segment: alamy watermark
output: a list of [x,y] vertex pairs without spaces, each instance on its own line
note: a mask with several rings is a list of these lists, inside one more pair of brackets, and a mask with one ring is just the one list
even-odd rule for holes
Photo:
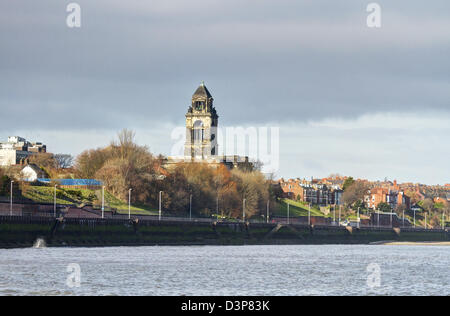
[[372,290],[376,289],[381,287],[381,268],[379,264],[375,263],[372,263],[367,266],[366,271],[369,273],[367,277],[367,287]]
[[69,13],[66,19],[66,23],[69,28],[80,28],[81,26],[81,6],[77,3],[73,2],[73,3],[68,4],[66,8],[66,12]]
[[67,287],[72,288],[79,288],[81,285],[81,269],[80,265],[75,263],[72,263],[67,266],[66,271],[68,274],[66,281],[66,283]]
[[[264,173],[274,173],[279,170],[280,162],[280,131],[279,127],[227,127],[223,128],[216,128],[212,131],[213,137],[207,138],[219,147],[214,156],[222,157],[227,162],[233,163],[237,156],[244,157],[248,157],[249,161],[262,163],[261,171]],[[171,151],[171,157],[185,159],[186,141],[186,128],[180,126],[172,130],[171,137],[174,142]],[[202,133],[198,140],[200,147],[204,141]],[[196,145],[195,139],[191,145]]]
[[366,10],[369,14],[367,17],[366,24],[367,22],[367,27],[372,28],[381,28],[381,6],[377,3],[374,2],[367,5]]

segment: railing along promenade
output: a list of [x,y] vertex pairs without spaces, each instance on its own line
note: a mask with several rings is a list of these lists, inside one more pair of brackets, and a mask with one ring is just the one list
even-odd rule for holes
[[326,224],[322,223],[313,224],[293,222],[288,222],[284,219],[272,219],[268,222],[266,221],[249,219],[244,221],[240,220],[221,219],[216,217],[194,217],[190,218],[186,217],[150,215],[131,215],[131,219],[127,214],[111,214],[105,213],[105,218],[101,218],[101,211],[89,211],[93,216],[86,216],[82,214],[66,216],[59,213],[55,219],[52,212],[41,212],[37,214],[22,214],[22,212],[15,211],[12,215],[5,211],[0,212],[0,222],[19,222],[21,223],[52,222],[57,219],[73,223],[88,223],[105,225],[109,224],[128,223],[131,221],[159,223],[186,224],[192,223],[205,224],[239,224],[254,225],[272,227],[277,225],[297,227],[314,227],[314,229],[334,229],[338,230],[351,228],[352,229],[358,229],[364,231],[390,231],[397,228],[405,232],[411,231],[418,232],[448,232],[450,228],[430,228],[406,226],[375,225],[356,225],[352,226],[340,225],[337,223]]

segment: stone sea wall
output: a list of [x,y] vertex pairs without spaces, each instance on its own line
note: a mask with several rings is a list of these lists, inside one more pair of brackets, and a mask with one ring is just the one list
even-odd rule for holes
[[30,247],[40,238],[44,239],[48,247],[92,247],[115,246],[174,245],[233,245],[296,244],[366,244],[383,241],[433,242],[450,240],[449,231],[440,230],[373,228],[330,227],[322,226],[241,223],[224,223],[192,222],[145,220],[56,219],[48,218],[18,217],[0,216],[0,248],[7,248]]

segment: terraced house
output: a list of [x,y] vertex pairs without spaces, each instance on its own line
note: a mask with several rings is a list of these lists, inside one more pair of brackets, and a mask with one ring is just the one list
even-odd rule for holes
[[315,179],[310,181],[297,179],[290,179],[288,180],[280,179],[279,183],[285,197],[291,199],[310,203],[316,205],[340,205],[341,203],[343,192],[339,186],[326,185]]

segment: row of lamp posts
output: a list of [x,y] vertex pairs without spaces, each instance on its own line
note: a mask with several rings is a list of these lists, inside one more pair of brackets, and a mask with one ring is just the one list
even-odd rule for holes
[[[10,191],[10,216],[14,215],[13,214],[13,186],[14,182],[13,179],[10,183],[11,188]],[[105,205],[105,201],[104,197],[105,193],[105,185],[102,188],[102,206],[101,210],[102,214],[102,220],[104,217]],[[131,220],[131,194],[132,190],[130,187],[128,197],[128,216]],[[163,191],[159,191],[159,220],[161,220],[162,212],[162,195]],[[54,217],[56,217],[57,191],[57,184],[54,187]],[[190,193],[189,214],[189,219],[192,220],[192,201],[193,197]],[[287,224],[290,224],[290,204],[291,203],[287,202]],[[245,222],[246,199],[244,197],[243,202],[243,215],[242,213],[243,222]],[[309,203],[308,212],[308,225],[311,225],[311,203]],[[266,222],[269,223],[269,216],[270,200],[267,203],[267,209]],[[445,229],[445,214],[443,211],[442,216],[442,228]],[[219,199],[217,196],[216,205],[217,219],[219,216],[218,212],[219,204]],[[360,209],[358,206],[358,212],[357,216],[358,226],[359,228],[360,222]],[[415,229],[416,227],[416,211],[414,209],[413,223]],[[336,222],[336,207],[334,207],[333,221]],[[403,210],[402,218],[403,226],[405,222],[405,213]],[[425,228],[427,228],[427,215],[425,212]],[[341,217],[341,207],[339,207],[339,222]],[[393,222],[392,213],[390,215],[391,226]],[[378,226],[380,222],[379,213],[378,213]]]

